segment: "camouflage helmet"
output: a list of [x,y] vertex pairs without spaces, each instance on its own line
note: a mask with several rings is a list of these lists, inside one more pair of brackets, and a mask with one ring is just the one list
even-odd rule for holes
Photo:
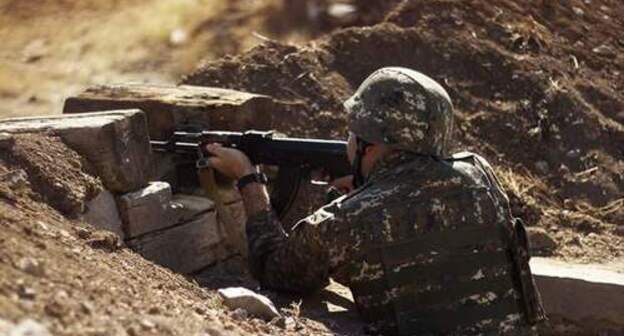
[[432,79],[421,73],[410,69],[399,67],[385,67],[374,72],[362,83],[354,95],[343,104],[348,112],[349,129],[355,134],[362,139],[370,143],[388,145],[397,149],[429,155],[442,156],[447,155],[447,145],[451,136],[453,117],[451,100],[444,88]]

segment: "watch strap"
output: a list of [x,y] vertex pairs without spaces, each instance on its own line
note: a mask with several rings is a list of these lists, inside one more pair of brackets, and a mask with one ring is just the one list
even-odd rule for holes
[[243,188],[250,183],[257,182],[255,183],[267,184],[268,180],[267,176],[263,173],[251,173],[240,178],[237,183],[237,186],[239,190]]

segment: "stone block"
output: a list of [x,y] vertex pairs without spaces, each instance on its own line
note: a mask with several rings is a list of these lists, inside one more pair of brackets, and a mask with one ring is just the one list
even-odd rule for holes
[[215,207],[214,202],[205,197],[183,194],[174,194],[171,203],[171,207],[173,211],[174,221],[176,223],[187,222],[207,212],[214,211]]
[[223,242],[223,235],[217,220],[215,211],[209,211],[186,223],[180,224],[170,228],[146,234],[137,238],[126,241],[127,245],[147,259],[167,267],[177,272],[186,274],[196,272],[227,257],[227,252],[221,247]]
[[186,124],[213,129],[230,130],[253,129],[272,129],[274,115],[279,118],[280,111],[286,111],[285,104],[277,102],[268,96],[220,88],[183,85],[179,86],[161,86],[145,84],[124,84],[122,85],[104,85],[92,87],[75,97],[68,98],[65,102],[63,113],[75,113],[118,109],[137,108],[146,112],[149,126],[149,135],[155,139],[163,139],[171,135],[172,131],[178,126]]
[[214,201],[219,222],[223,225],[223,230],[226,237],[226,248],[244,257],[247,257],[247,241],[245,228],[246,224],[246,214],[242,197],[237,188],[233,186],[233,181],[222,181],[223,185],[217,182],[217,177],[212,169],[204,169],[199,172],[199,183],[202,188],[201,192]]
[[121,196],[117,200],[120,214],[123,224],[123,230],[126,239],[133,238],[154,231],[169,227],[175,224],[173,210],[171,207],[172,194],[171,189],[168,183],[159,181],[155,182],[150,182],[148,186],[137,191],[125,194]]
[[119,213],[115,198],[109,191],[103,190],[100,194],[86,204],[86,211],[81,217],[82,220],[97,228],[108,230],[116,234],[123,239],[124,235],[122,222]]
[[0,132],[11,133],[51,133],[60,136],[65,144],[87,159],[93,166],[107,189],[113,192],[122,193],[138,189],[146,185],[151,168],[150,163],[150,148],[145,115],[139,110],[126,110],[95,113],[54,116],[47,116],[9,119],[0,120]]
[[241,200],[222,205],[222,207],[217,207],[217,214],[219,222],[223,225],[226,238],[226,244],[228,249],[244,257],[247,256],[248,243],[246,233],[246,222],[247,218],[243,200]]
[[588,334],[600,334],[607,331],[624,332],[624,274],[596,265],[585,265],[575,264],[544,258],[532,258],[531,267],[547,313],[552,322],[564,322],[571,323],[581,328]]

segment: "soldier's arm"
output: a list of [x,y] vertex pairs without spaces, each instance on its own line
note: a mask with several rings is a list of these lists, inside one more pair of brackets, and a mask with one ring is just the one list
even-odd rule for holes
[[249,260],[252,273],[265,287],[285,291],[304,293],[313,291],[328,285],[330,262],[330,252],[326,246],[329,237],[323,237],[324,233],[320,225],[312,225],[306,222],[300,223],[295,230],[288,235],[284,231],[280,222],[271,208],[268,194],[264,185],[257,183],[250,183],[241,190],[248,217],[246,229],[249,247]]

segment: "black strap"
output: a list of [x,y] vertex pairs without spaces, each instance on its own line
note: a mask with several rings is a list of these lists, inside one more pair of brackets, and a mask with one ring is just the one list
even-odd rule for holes
[[239,190],[243,188],[250,183],[256,182],[257,183],[265,184],[265,186],[268,182],[268,179],[266,175],[262,173],[251,173],[240,178],[237,183],[237,186]]

